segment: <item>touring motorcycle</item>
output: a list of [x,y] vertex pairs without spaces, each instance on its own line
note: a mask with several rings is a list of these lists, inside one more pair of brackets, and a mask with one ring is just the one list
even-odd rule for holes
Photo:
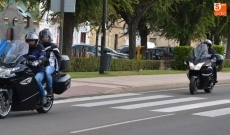
[[[223,62],[223,56],[219,54],[209,55],[208,52],[207,46],[204,44],[200,44],[202,45],[199,45],[194,49],[190,52],[190,58],[183,63],[188,66],[188,72],[187,76],[190,81],[189,88],[190,93],[192,94],[196,94],[197,92],[197,90],[203,90],[207,93],[211,93],[213,89],[215,84],[213,74],[213,67],[215,63],[217,67]],[[213,61],[211,60],[215,60],[215,62]]]
[[[34,58],[30,55],[28,59],[26,59],[23,56],[28,53],[29,46],[27,43],[19,41],[20,40],[15,40],[10,43],[5,47],[3,52],[1,56],[0,79],[0,118],[6,118],[11,111],[24,111],[35,110],[39,113],[46,113],[52,108],[54,97],[53,95],[47,97],[48,102],[44,105],[42,105],[41,99],[39,91],[39,88],[35,79],[35,74],[31,70],[28,64],[29,59]],[[60,72],[68,68],[69,64],[69,57],[65,55],[61,55],[61,63],[59,72],[56,72],[52,75],[53,79],[53,94],[61,94],[66,91],[70,87],[71,83],[71,77],[67,74],[62,73]],[[43,82],[43,86],[46,91],[46,84],[44,79]]]

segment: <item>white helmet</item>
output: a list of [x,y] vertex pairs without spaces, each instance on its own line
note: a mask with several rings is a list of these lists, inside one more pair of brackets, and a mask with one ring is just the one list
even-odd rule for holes
[[207,38],[204,42],[204,44],[208,44],[206,45],[210,47],[212,46],[212,41],[208,39]]

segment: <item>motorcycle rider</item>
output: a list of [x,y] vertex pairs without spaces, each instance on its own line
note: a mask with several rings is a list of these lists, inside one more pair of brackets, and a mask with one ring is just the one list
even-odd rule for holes
[[25,40],[29,45],[29,47],[28,54],[24,55],[25,58],[28,58],[30,54],[31,55],[35,56],[35,60],[30,64],[28,65],[32,65],[31,68],[32,71],[36,74],[35,77],[36,80],[40,91],[40,94],[42,99],[42,103],[44,106],[47,102],[46,93],[43,87],[42,82],[42,81],[44,77],[45,72],[44,68],[44,64],[46,59],[45,54],[45,49],[41,44],[37,44],[38,40],[38,35],[34,32],[30,32],[25,35]]
[[45,65],[46,80],[48,88],[48,95],[52,95],[53,93],[53,83],[52,76],[51,76],[54,72],[59,70],[60,60],[59,62],[60,55],[59,57],[60,53],[58,48],[53,42],[52,44],[52,39],[51,34],[49,30],[44,29],[39,32],[39,42],[45,47],[46,53],[46,57],[47,59]]
[[216,62],[216,58],[210,55],[215,54],[216,54],[216,52],[212,47],[212,41],[208,39],[207,38],[204,42],[204,44],[206,44],[208,48],[209,58],[210,58],[212,63],[213,63],[213,67],[212,65],[213,69],[213,73],[214,81],[216,84],[218,82],[217,77],[217,71]]

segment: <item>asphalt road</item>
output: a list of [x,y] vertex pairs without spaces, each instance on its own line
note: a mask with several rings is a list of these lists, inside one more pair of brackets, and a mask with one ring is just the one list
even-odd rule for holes
[[110,95],[91,97],[84,97],[80,98],[56,101],[51,111],[46,114],[39,114],[36,112],[13,112],[5,119],[0,120],[0,135],[195,135],[228,135],[230,131],[230,99],[229,97],[230,93],[229,89],[230,85],[216,86],[211,94],[204,93],[204,91],[199,91],[197,95],[190,95],[188,88],[140,93],[133,93],[114,95]]

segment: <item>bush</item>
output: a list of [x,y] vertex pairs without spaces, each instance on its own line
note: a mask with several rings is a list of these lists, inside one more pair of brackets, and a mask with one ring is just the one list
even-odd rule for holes
[[[117,59],[113,59],[112,58],[110,71],[135,71],[133,70],[139,71],[140,69],[147,70],[158,70],[160,69],[162,65],[162,61],[144,60],[133,60]],[[92,72],[99,71],[100,65],[100,59],[98,58],[70,58],[70,65],[68,69],[65,71],[70,72]]]
[[225,47],[220,45],[213,45],[213,49],[216,50],[217,53],[223,55],[225,51]]
[[190,52],[193,48],[194,47],[188,46],[178,46],[174,48],[174,60],[172,64],[172,68],[178,70],[185,70],[188,68],[186,67],[188,66],[184,65],[184,61],[189,58]]
[[230,68],[230,59],[225,59],[222,65],[224,65],[221,67],[226,68]]

